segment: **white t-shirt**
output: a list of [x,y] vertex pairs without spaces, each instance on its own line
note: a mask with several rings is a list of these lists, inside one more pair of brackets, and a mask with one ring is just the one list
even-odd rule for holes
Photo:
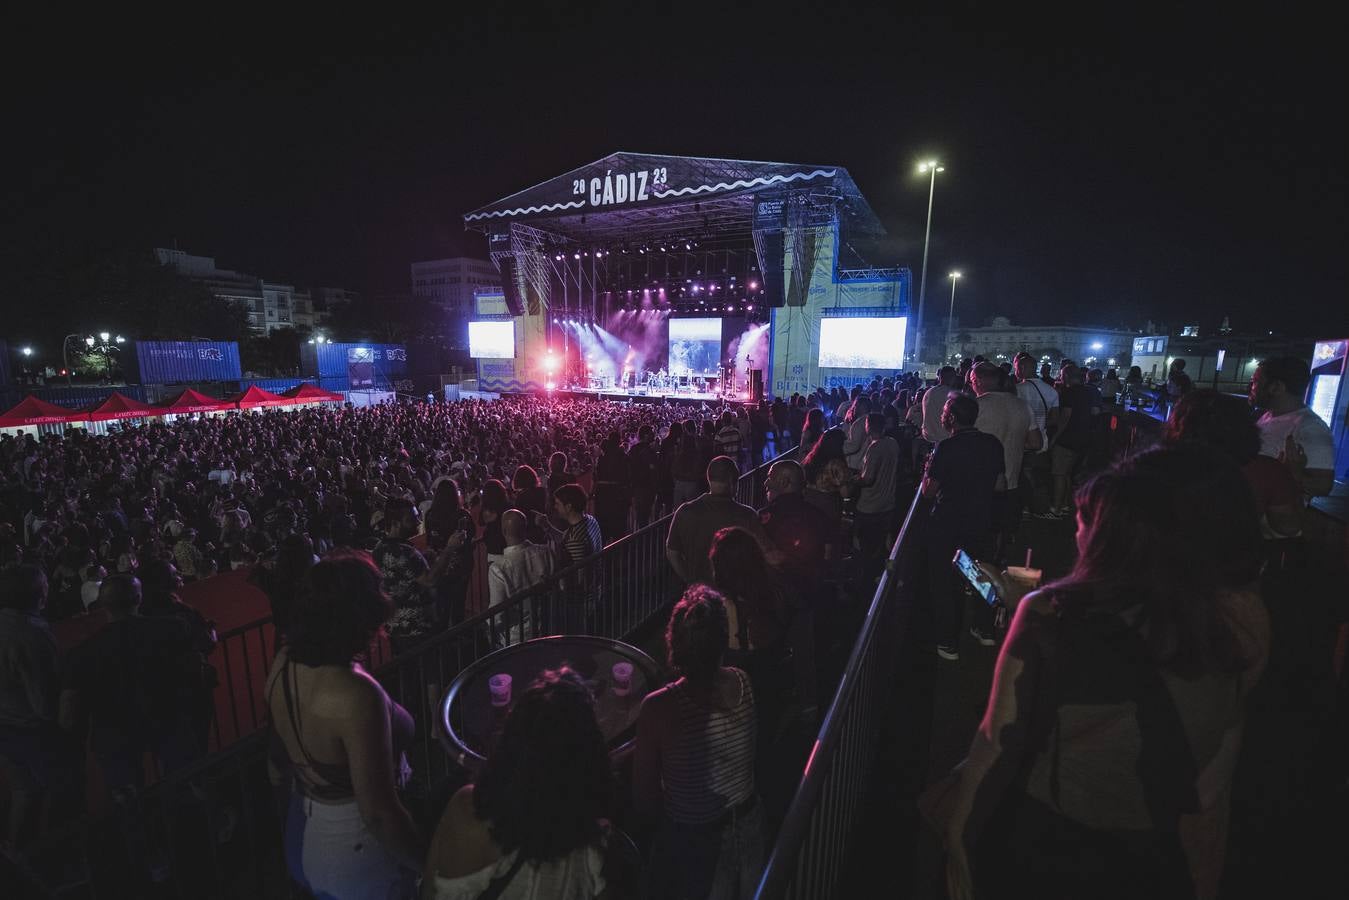
[[1038,452],[1047,452],[1049,442],[1046,427],[1048,411],[1059,407],[1059,397],[1056,389],[1041,382],[1037,378],[1017,383],[1017,395],[1026,402],[1031,412],[1034,425],[1041,433],[1041,445]]
[[950,435],[941,424],[941,417],[945,402],[955,388],[939,384],[928,389],[924,394],[922,400],[922,436],[925,441],[936,444]]
[[1310,470],[1332,470],[1334,465],[1334,450],[1332,438],[1329,428],[1310,408],[1303,406],[1296,410],[1277,416],[1270,412],[1264,413],[1257,422],[1261,437],[1261,455],[1276,458],[1283,451],[1286,437],[1291,434],[1295,442],[1302,446],[1307,458],[1306,468]]
[[977,430],[994,435],[1003,444],[1007,490],[1014,490],[1018,486],[1024,451],[1026,433],[1031,429],[1033,421],[1029,405],[1018,397],[1002,392],[991,392],[978,397],[979,411],[975,426]]

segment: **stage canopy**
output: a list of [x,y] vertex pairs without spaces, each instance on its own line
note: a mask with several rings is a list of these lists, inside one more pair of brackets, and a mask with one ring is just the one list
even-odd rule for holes
[[280,396],[300,402],[345,402],[345,397],[341,394],[326,390],[308,382],[304,382],[284,392]]
[[755,202],[789,199],[839,216],[850,228],[879,235],[884,230],[847,170],[841,166],[765,162],[618,152],[465,214],[465,226],[492,234],[503,232],[502,224],[525,223],[574,240],[601,241],[628,238],[638,233],[713,233],[729,229],[748,232],[753,214],[782,215],[777,208],[755,210]]
[[162,409],[125,396],[118,392],[114,392],[101,402],[81,413],[81,418],[91,422],[105,421],[129,418],[140,418],[164,415]]
[[0,416],[0,428],[56,424],[85,421],[84,415],[29,395]]
[[159,414],[187,414],[223,411],[235,408],[231,403],[207,396],[189,388],[184,390],[175,397],[159,405]]

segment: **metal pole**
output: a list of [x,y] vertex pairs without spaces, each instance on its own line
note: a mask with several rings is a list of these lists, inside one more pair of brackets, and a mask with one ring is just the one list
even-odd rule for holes
[[920,281],[920,293],[918,309],[917,324],[915,331],[915,361],[921,370],[922,363],[922,343],[925,302],[926,273],[930,235],[932,220],[933,201],[935,190],[935,177],[937,168],[934,164],[931,168],[929,198]]
[[[949,350],[952,334],[953,313],[956,288],[958,277],[951,277],[952,287],[950,306],[948,313],[948,326],[946,332],[946,346],[944,349],[944,356],[946,350]],[[944,363],[948,361],[944,359]]]

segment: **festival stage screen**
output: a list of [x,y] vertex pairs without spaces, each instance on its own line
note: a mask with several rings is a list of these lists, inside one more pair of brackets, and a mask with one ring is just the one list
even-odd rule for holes
[[470,357],[477,359],[512,359],[515,355],[514,336],[514,321],[470,321],[469,326]]
[[903,317],[886,318],[866,317],[846,318],[824,317],[820,321],[819,364],[821,368],[868,369],[877,370],[901,370],[903,366],[907,319]]
[[670,318],[669,323],[669,370],[671,374],[718,374],[721,363],[722,320],[718,318]]

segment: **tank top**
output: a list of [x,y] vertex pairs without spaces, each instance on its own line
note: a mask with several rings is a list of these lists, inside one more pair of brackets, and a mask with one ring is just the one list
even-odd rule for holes
[[729,809],[749,799],[754,791],[755,719],[753,694],[748,677],[740,669],[732,669],[738,679],[740,691],[738,703],[728,709],[717,709],[692,696],[685,681],[678,682],[668,688],[676,701],[678,729],[667,750],[662,755],[662,787],[666,814],[674,821],[685,824],[702,824],[716,820]]

